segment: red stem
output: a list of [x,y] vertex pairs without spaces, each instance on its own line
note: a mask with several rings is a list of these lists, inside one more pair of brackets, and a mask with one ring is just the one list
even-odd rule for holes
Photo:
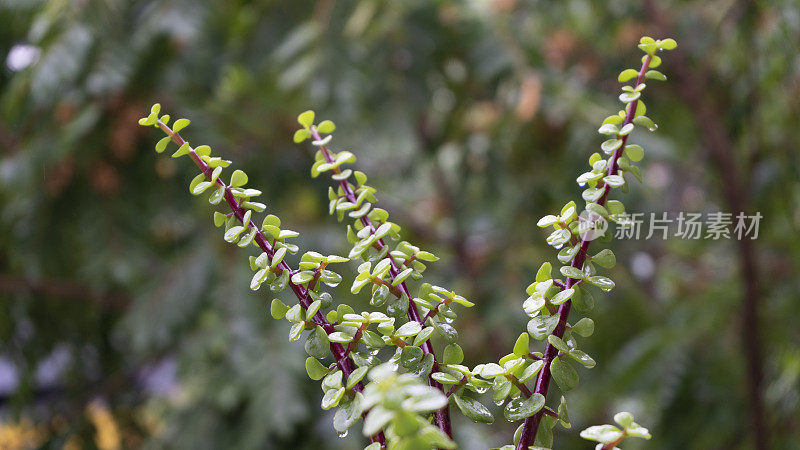
[[[543,414],[543,410],[541,410],[524,421],[520,439],[515,450],[527,450],[529,446],[533,445]],[[551,378],[550,370],[550,364],[559,351],[548,342],[543,357],[544,363],[536,382],[535,392],[546,396]],[[567,301],[558,308],[559,321],[552,334],[560,338],[564,335],[567,321],[571,307],[571,301]],[[619,165],[618,161],[623,152],[629,135],[616,137],[622,140],[622,145],[613,153],[606,175],[615,175],[618,171]],[[579,250],[573,259],[571,264],[573,268],[582,269],[591,240],[584,238],[581,243]],[[634,120],[638,99],[629,103],[626,116],[620,129]],[[652,57],[648,53],[638,74],[636,86],[640,85],[643,81]],[[606,184],[602,195],[597,202],[600,206],[605,204],[611,187]],[[564,288],[568,289],[577,284],[579,280],[567,278]]]
[[[345,348],[339,343],[330,342],[330,349],[336,361],[336,365],[343,371],[345,381],[355,369],[355,364],[347,355]],[[233,195],[230,187],[217,177],[216,184],[225,189],[224,198],[235,216],[242,223],[245,212]],[[246,226],[257,229],[254,239],[257,244],[271,259],[274,255],[274,249],[257,226],[252,221]],[[290,281],[289,285],[299,301],[303,309],[307,309],[312,302],[305,288]],[[213,171],[190,146],[189,155],[201,172],[210,180]],[[335,331],[333,325],[328,322],[321,312],[317,312],[312,319],[315,324],[321,326],[328,335]],[[185,142],[179,134],[174,132],[165,124],[159,120],[158,125],[178,146],[182,146]],[[386,442],[382,431],[375,435],[370,437],[370,442],[379,442],[384,449]],[[283,259],[277,267],[281,272],[285,270],[291,274],[292,270]],[[363,384],[359,382],[352,389],[358,392],[363,391]],[[365,411],[362,417],[367,416]]]
[[[432,413],[437,427],[451,438],[453,437],[449,410],[449,405]],[[405,294],[409,299],[408,318],[419,323],[424,327],[424,320],[421,319],[416,305],[404,281],[398,285],[401,292]],[[345,180],[340,180],[340,184],[348,200],[355,205],[357,198],[349,183]],[[421,346],[424,354],[434,354],[434,359],[433,364],[432,373],[440,371],[430,340],[426,340]],[[390,262],[390,272],[393,278],[397,276],[400,272],[397,265],[391,255],[387,252],[387,257]],[[376,228],[370,219],[365,215],[360,218],[363,225],[370,228],[374,234]],[[322,145],[320,148],[327,162],[332,163],[334,160],[326,146]],[[429,376],[428,381],[429,385],[438,389],[444,394],[444,389],[442,385]],[[315,127],[310,128],[312,138],[316,141],[320,141],[321,137]],[[384,240],[380,239],[375,243],[379,251],[385,246]],[[340,173],[339,169],[335,168],[335,173]]]
[[617,445],[624,441],[627,436],[625,431],[623,429],[622,435],[616,440],[612,442],[606,444],[602,446],[601,450],[610,450],[614,449]]

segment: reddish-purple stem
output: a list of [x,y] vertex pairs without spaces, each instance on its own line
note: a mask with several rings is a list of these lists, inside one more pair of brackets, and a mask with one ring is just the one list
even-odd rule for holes
[[[432,413],[437,427],[451,438],[453,437],[450,418],[449,405]],[[424,327],[425,320],[421,319],[416,305],[405,282],[401,282],[398,286],[402,293],[408,297],[409,301],[409,306],[407,314],[410,320],[416,321]],[[344,192],[346,197],[351,203],[356,204],[357,198],[349,183],[345,180],[340,180],[340,185]],[[435,356],[430,340],[426,340],[421,346],[424,354],[434,354],[434,359],[433,364],[432,373],[440,371]],[[400,270],[392,257],[387,252],[387,257],[390,262],[390,272],[393,279],[400,273]],[[376,228],[370,219],[365,215],[360,218],[363,225],[370,228],[374,234]],[[334,160],[326,146],[322,145],[320,148],[327,162],[332,163]],[[429,376],[428,381],[429,385],[438,389],[444,393],[444,389],[442,385]],[[310,128],[313,140],[320,141],[321,137],[315,127]],[[386,245],[381,238],[376,242],[379,251]]]
[[[330,342],[330,349],[336,361],[336,365],[341,369],[346,380],[355,369],[355,364],[347,355],[346,349],[339,343]],[[224,198],[234,215],[242,223],[245,211],[232,194],[230,187],[217,177],[216,184],[225,189]],[[260,249],[269,255],[270,259],[274,256],[274,249],[257,226],[252,221],[245,226],[257,229],[254,239]],[[290,281],[289,285],[299,301],[303,309],[307,309],[312,302],[305,288]],[[210,180],[213,171],[190,146],[189,156],[205,176]],[[317,312],[312,318],[313,322],[323,328],[328,335],[335,331],[333,325],[328,322],[321,312]],[[179,134],[174,132],[165,124],[159,120],[158,125],[178,146],[182,146],[185,142]],[[386,444],[384,433],[380,432],[370,437],[370,441],[380,443],[383,449]],[[282,271],[293,272],[284,259],[276,267]],[[352,389],[358,392],[363,391],[363,384],[359,382]],[[361,415],[366,416],[366,412]]]
[[[520,439],[516,446],[516,450],[527,450],[533,443],[542,419],[544,412],[541,410],[524,421]],[[550,369],[550,364],[559,351],[552,345],[548,343],[543,356],[544,365],[539,374],[535,388],[536,393],[546,396],[551,378]],[[559,321],[552,334],[560,338],[564,335],[567,321],[571,307],[571,301],[567,301],[558,308]],[[629,135],[617,136],[623,141],[618,149],[613,152],[606,175],[615,175],[619,167],[619,159],[623,152]],[[573,259],[571,264],[573,268],[582,269],[591,240],[584,238],[581,242],[579,250]],[[638,99],[629,103],[627,113],[621,126],[625,126],[634,120]],[[642,83],[649,66],[652,56],[648,54],[643,62],[636,81],[636,87]],[[600,206],[605,204],[611,187],[605,183],[603,193],[597,202]],[[579,280],[567,278],[564,288],[568,289],[577,284]]]

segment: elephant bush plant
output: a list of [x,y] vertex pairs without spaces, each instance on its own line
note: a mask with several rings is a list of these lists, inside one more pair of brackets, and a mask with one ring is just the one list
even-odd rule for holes
[[[298,302],[290,306],[277,299],[271,300],[271,316],[290,321],[289,341],[305,341],[307,376],[322,383],[321,408],[336,409],[332,425],[342,435],[363,418],[362,433],[371,440],[368,449],[455,448],[449,412],[455,408],[474,422],[492,423],[495,419],[484,403],[490,400],[502,406],[505,420],[522,423],[505,449],[552,448],[554,427],[570,428],[565,395],[579,383],[575,366],[595,367],[594,359],[579,349],[579,340],[593,335],[594,323],[588,316],[594,303],[589,286],[610,292],[615,282],[597,271],[615,266],[615,255],[609,248],[590,252],[591,241],[610,242],[601,225],[613,221],[625,227],[625,207],[619,200],[608,198],[613,190],[626,191],[632,178],[641,181],[641,172],[635,164],[643,158],[643,148],[627,142],[635,128],[656,129],[641,98],[648,80],[666,80],[655,68],[662,64],[657,52],[676,48],[675,40],[643,37],[638,47],[645,52],[640,68],[621,71],[619,81],[625,84],[619,97],[624,109],[607,117],[598,130],[606,139],[588,161],[589,169],[577,178],[585,207],[571,200],[556,214],[544,216],[537,225],[552,230],[545,241],[557,251],[558,270],[554,272],[550,261],[541,265],[521,307],[530,320],[508,354],[475,367],[463,366],[464,354],[454,322],[460,309],[474,304],[454,291],[424,282],[424,271],[438,257],[401,239],[401,226],[390,221],[388,211],[377,207],[376,189],[369,185],[367,175],[348,166],[356,162],[354,153],[334,150],[330,145],[336,125],[328,119],[317,123],[313,110],[299,114],[295,143],[309,142],[317,149],[310,176],[330,176],[329,213],[346,222],[346,236],[352,247],[346,255],[325,255],[311,250],[302,252],[295,242],[298,233],[284,227],[279,217],[269,214],[258,222],[254,216],[267,208],[255,200],[262,192],[248,186],[248,176],[240,169],[222,178],[231,161],[215,156],[208,145],[191,146],[180,134],[191,122],[182,118],[171,123],[157,103],[139,124],[158,128],[166,134],[155,146],[161,154],[171,142],[178,146],[172,157],[188,156],[201,171],[188,186],[193,195],[209,194],[209,203],[220,206],[213,219],[226,241],[244,248],[257,247],[257,254],[248,257],[253,273],[250,289],[275,292],[291,290]],[[599,442],[598,448],[611,449],[628,437],[650,438],[648,431],[623,412],[614,417],[620,428],[611,425],[593,426],[580,433],[582,437]],[[354,295],[369,295],[370,311],[357,311],[325,290],[342,284],[348,260],[357,269],[349,291]],[[547,397],[552,380],[563,395]],[[584,317],[570,319],[572,310]]]

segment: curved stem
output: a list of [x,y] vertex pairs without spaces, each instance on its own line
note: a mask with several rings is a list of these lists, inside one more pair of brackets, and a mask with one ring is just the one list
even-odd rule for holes
[[[452,432],[449,405],[433,413],[435,423],[438,428],[445,433],[452,439]],[[409,305],[407,313],[409,320],[415,321],[424,327],[425,320],[421,318],[416,304],[413,299],[405,282],[401,282],[397,287],[404,294],[409,298]],[[354,204],[357,202],[357,197],[349,183],[345,180],[340,180],[339,183],[343,190],[347,199]],[[431,373],[438,372],[439,368],[430,340],[426,340],[421,346],[424,354],[430,354],[434,355],[433,366]],[[390,262],[390,272],[393,279],[402,271],[388,252],[386,257]],[[371,229],[374,234],[377,229],[370,219],[365,215],[359,218],[363,225]],[[331,153],[325,145],[319,146],[327,162],[332,163],[334,160]],[[445,393],[443,386],[438,382],[429,376],[428,381],[429,385],[438,389],[443,393]],[[315,127],[310,128],[313,140],[320,141],[321,137]],[[386,246],[382,238],[376,241],[376,247],[379,251]],[[341,170],[335,167],[334,172],[338,174]]]
[[[534,391],[546,397],[551,379],[550,364],[559,352],[554,346],[548,343],[543,356],[544,364],[538,376]],[[533,443],[542,419],[544,412],[541,410],[524,421],[520,438],[515,450],[527,450]],[[572,301],[567,301],[558,308],[559,321],[552,334],[560,338],[564,335]],[[607,175],[617,174],[619,167],[619,159],[623,152],[629,135],[617,137],[623,142],[618,149],[614,151],[607,169]],[[582,269],[586,258],[590,242],[588,236],[581,241],[579,250],[573,258],[571,264],[573,268]],[[643,82],[651,60],[651,55],[647,55],[637,76],[636,87]],[[624,126],[632,122],[634,118],[638,100],[629,103],[627,113],[622,124]],[[603,193],[597,203],[601,205],[605,205],[611,187],[605,184]],[[578,284],[579,280],[567,278],[563,289],[568,289]]]
[[[243,223],[245,211],[233,195],[229,186],[224,183],[221,179],[217,178],[216,184],[224,189],[224,199],[232,211],[233,215],[248,228],[254,228],[256,232],[254,240],[262,251],[268,254],[271,259],[274,255],[274,248],[265,237],[262,232],[252,221],[247,224]],[[349,378],[350,374],[355,370],[355,365],[351,358],[347,356],[347,350],[339,343],[330,342],[330,349],[339,368],[343,373],[345,379]],[[308,294],[307,289],[302,286],[295,284],[289,280],[289,286],[295,294],[303,309],[307,309],[312,302]],[[191,146],[188,155],[205,176],[210,180],[212,179],[212,170],[200,157]],[[333,325],[323,316],[321,312],[317,312],[312,318],[313,323],[320,326],[329,334],[335,331]],[[179,147],[186,142],[179,134],[174,132],[165,124],[159,120],[158,125]],[[385,448],[385,437],[381,431],[375,435],[370,437],[370,442],[378,442]],[[282,271],[293,272],[284,259],[276,267]],[[352,389],[358,392],[363,391],[363,384],[359,382]],[[362,416],[366,417],[366,411]]]

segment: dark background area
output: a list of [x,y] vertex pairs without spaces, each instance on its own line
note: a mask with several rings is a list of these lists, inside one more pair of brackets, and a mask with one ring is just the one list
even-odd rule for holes
[[[614,412],[629,409],[654,435],[653,440],[625,448],[684,449],[796,448],[800,438],[799,211],[800,5],[797,1],[698,1],[624,2],[491,0],[391,1],[1,0],[0,5],[0,327],[0,441],[28,448],[361,448],[359,432],[338,440],[329,414],[320,410],[321,391],[305,374],[303,345],[287,343],[288,325],[268,317],[269,292],[248,290],[250,272],[244,252],[220,239],[207,201],[188,195],[191,163],[154,154],[158,132],[136,125],[155,101],[174,117],[189,117],[193,123],[183,134],[194,144],[206,143],[247,172],[269,210],[301,234],[301,249],[346,254],[345,228],[327,215],[327,180],[309,178],[313,150],[290,142],[298,112],[311,108],[338,124],[333,148],[352,150],[406,239],[443,257],[426,272],[430,282],[451,287],[478,305],[460,314],[457,324],[468,365],[497,360],[508,352],[527,321],[520,305],[540,263],[556,259],[536,221],[581,195],[575,180],[603,139],[595,132],[603,118],[619,109],[617,73],[639,65],[638,37],[675,37],[680,47],[663,56],[667,83],[649,83],[645,96],[649,115],[661,126],[656,133],[635,132],[632,141],[645,147],[644,182],[622,198],[630,212],[762,213],[758,239],[623,239],[612,244],[619,264],[611,273],[618,287],[610,294],[596,295],[595,335],[583,345],[599,363],[568,396],[574,429],[556,433],[557,449],[591,448],[577,433],[587,425],[609,423]],[[515,426],[499,418],[494,426],[473,425],[454,412],[457,441],[467,450],[509,443]],[[366,301],[342,288],[334,301],[364,306]],[[344,265],[345,286],[356,268]]]

